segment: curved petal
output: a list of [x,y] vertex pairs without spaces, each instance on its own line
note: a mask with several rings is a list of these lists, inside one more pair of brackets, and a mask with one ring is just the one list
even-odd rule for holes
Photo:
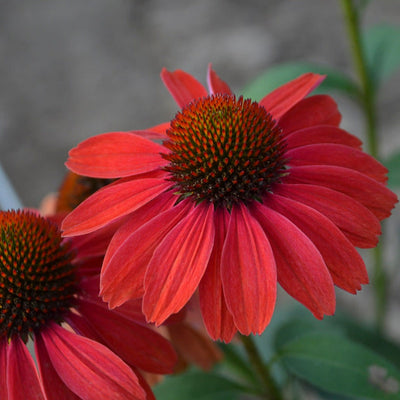
[[6,361],[7,365],[6,369],[7,379],[6,385],[8,396],[6,399],[15,400],[25,400],[30,399],[45,400],[41,383],[33,360],[26,346],[21,339],[17,335],[6,347]]
[[279,125],[283,131],[284,134],[286,135],[293,131],[317,125],[325,125],[338,126],[341,120],[341,116],[336,103],[330,96],[324,95],[315,95],[304,99],[299,102],[283,116],[279,121]]
[[285,157],[288,157],[290,166],[321,165],[333,165],[347,168],[355,170],[374,179],[379,182],[385,183],[387,180],[387,174],[388,170],[384,166],[371,156],[363,151],[339,144],[313,144],[286,151]]
[[177,357],[175,352],[170,343],[163,337],[146,326],[142,326],[127,318],[95,303],[84,299],[80,299],[77,308],[90,323],[101,338],[101,342],[103,343],[129,365],[136,367],[149,372],[161,374],[172,373]]
[[274,90],[263,98],[259,103],[259,104],[265,108],[267,112],[271,114],[275,120],[279,120],[283,115],[312,91],[322,82],[325,76],[312,73],[306,73]]
[[149,178],[151,179],[132,180],[115,185],[110,185],[102,188],[85,200],[64,219],[62,224],[63,236],[70,236],[86,234],[98,229],[121,217],[130,213],[138,209],[163,192],[171,183],[163,179]]
[[214,340],[223,340],[226,344],[230,342],[237,331],[232,316],[227,307],[223,291],[220,271],[222,251],[225,239],[229,218],[229,212],[224,208],[217,208],[214,213],[215,235],[214,244],[210,259],[207,268],[199,286],[200,305],[204,323],[210,337]]
[[165,237],[155,251],[148,267],[145,277],[145,293],[143,299],[143,310],[148,320],[158,325],[165,321],[170,315],[179,311],[189,300],[198,286],[208,263],[214,242],[213,205],[203,202],[196,206],[190,214],[173,228]]
[[145,393],[139,384],[137,378],[130,367],[104,346],[92,340],[76,335],[53,323],[40,334],[52,363],[61,380],[78,396],[87,400],[112,400],[145,399]]
[[161,78],[163,82],[178,105],[182,108],[184,107],[195,99],[209,96],[204,86],[191,75],[181,70],[177,70],[172,72],[168,71],[163,67],[161,74]]
[[332,315],[335,310],[335,294],[333,282],[330,274],[321,255],[318,250],[308,237],[284,216],[269,208],[258,203],[254,203],[252,210],[253,213],[266,233],[272,247],[276,262],[278,281],[285,291],[309,309],[317,319],[322,319],[324,315]]
[[126,224],[115,236],[111,242],[103,263],[103,267],[101,276],[100,293],[104,301],[108,302],[111,308],[119,306],[130,299],[142,297],[144,293],[144,277],[148,266],[155,250],[162,240],[174,226],[182,220],[190,211],[192,207],[192,202],[183,201],[176,206],[168,210],[157,215],[152,212],[153,218],[146,222],[137,230],[137,218],[132,219],[133,224],[131,223]]
[[233,206],[223,249],[221,261],[221,277],[227,306],[232,315],[236,326],[243,335],[255,334],[261,334],[270,321],[275,307],[277,284],[276,266],[273,253],[267,237],[259,224],[249,212],[246,206],[242,204]]
[[233,94],[228,84],[221,79],[219,77],[213,69],[211,63],[208,66],[207,79],[208,87],[211,95],[218,93],[223,94],[229,94],[229,95]]
[[72,171],[81,175],[97,178],[117,178],[130,176],[154,170],[166,165],[168,161],[164,160],[160,153],[165,153],[166,149],[161,145],[151,141],[138,135],[133,132],[112,132],[98,135],[85,140],[69,151],[69,157],[65,165]]
[[286,149],[288,150],[303,146],[321,143],[329,143],[345,145],[361,150],[362,141],[355,136],[335,126],[325,125],[316,125],[291,132],[285,137]]
[[336,285],[351,293],[356,293],[356,291],[361,289],[361,284],[368,284],[368,275],[363,260],[357,251],[351,243],[337,227],[334,223],[314,209],[296,201],[277,195],[272,195],[267,198],[265,205],[273,209],[283,215],[296,225],[314,244],[322,256]]
[[332,166],[297,166],[290,168],[290,172],[285,178],[285,182],[290,183],[304,183],[324,186],[345,194],[351,197],[366,207],[380,220],[388,217],[391,213],[391,211],[397,201],[397,196],[384,185],[365,175],[353,170],[347,168]]
[[379,220],[365,207],[357,201],[350,197],[344,194],[322,186],[303,184],[283,184],[276,187],[275,193],[276,193],[302,203],[316,210],[327,217],[337,225],[354,246],[365,248],[375,247],[378,241],[378,237],[381,232]]
[[35,350],[40,374],[44,377],[43,382],[44,389],[48,399],[52,399],[56,393],[57,400],[78,400],[82,399],[79,397],[70,390],[60,378],[54,368],[50,359],[46,348],[40,334],[35,335]]

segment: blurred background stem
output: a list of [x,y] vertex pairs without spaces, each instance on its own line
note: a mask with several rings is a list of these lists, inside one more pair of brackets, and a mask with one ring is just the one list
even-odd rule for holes
[[269,368],[265,365],[261,356],[251,335],[248,336],[240,335],[239,336],[246,352],[251,366],[255,374],[258,378],[263,388],[263,397],[267,400],[283,400],[280,390],[270,372]]
[[[361,91],[361,104],[366,122],[367,144],[367,151],[374,157],[379,159],[379,144],[377,131],[376,108],[375,102],[376,98],[375,89],[371,75],[369,71],[363,46],[360,28],[360,12],[354,0],[341,0],[345,20],[347,27],[350,44],[355,68],[359,80]],[[387,298],[387,279],[385,271],[383,267],[383,259],[382,244],[383,238],[382,236],[380,242],[373,252],[373,271],[372,282],[374,287],[376,300],[375,303],[375,314],[376,327],[378,331],[382,331],[384,327]]]

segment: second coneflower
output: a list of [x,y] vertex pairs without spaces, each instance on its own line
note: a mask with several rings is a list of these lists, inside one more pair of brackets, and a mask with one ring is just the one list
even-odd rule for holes
[[[141,376],[139,370],[160,374],[172,372],[176,359],[173,348],[165,339],[144,324],[144,318],[141,312],[141,300],[130,302],[129,306],[111,310],[98,297],[99,276],[101,259],[87,256],[90,250],[88,241],[85,241],[86,253],[83,258],[79,250],[79,238],[74,240],[62,239],[60,230],[54,222],[31,211],[0,211],[0,399],[48,400],[71,399],[104,400],[112,399],[127,400],[155,399],[152,392]],[[33,341],[37,367],[27,348],[28,339]]]
[[[172,121],[145,131],[113,132],[92,137],[71,150],[67,166],[76,173],[93,177],[119,179],[88,198],[64,220],[63,229],[66,236],[80,235],[97,230],[124,216],[125,220],[110,242],[102,269],[101,295],[113,308],[131,299],[143,296],[143,310],[148,320],[159,324],[183,308],[198,288],[203,318],[211,338],[229,341],[237,330],[243,334],[262,333],[272,317],[276,299],[277,281],[292,296],[307,307],[318,318],[335,313],[334,284],[353,294],[369,281],[365,266],[355,247],[367,248],[377,245],[381,220],[389,216],[397,198],[385,185],[387,169],[360,149],[360,140],[338,127],[341,117],[333,98],[325,95],[306,97],[324,78],[318,74],[305,74],[268,94],[259,103],[236,96],[210,67],[208,73],[209,92],[192,76],[182,71],[162,71],[162,79],[181,109]],[[150,139],[162,139],[162,145]]]

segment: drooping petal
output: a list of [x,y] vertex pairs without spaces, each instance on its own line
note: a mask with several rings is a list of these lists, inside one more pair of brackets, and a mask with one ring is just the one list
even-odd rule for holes
[[72,171],[80,175],[88,176],[96,178],[117,178],[129,176],[155,170],[169,163],[161,157],[160,153],[166,152],[164,147],[132,132],[112,132],[99,135],[86,139],[77,146],[69,151],[69,158],[65,165]]
[[283,116],[279,121],[279,125],[282,129],[285,135],[296,130],[318,125],[325,125],[338,126],[341,120],[341,116],[336,103],[330,96],[324,95],[316,95],[303,99],[299,102]]
[[109,310],[103,305],[83,299],[79,299],[78,309],[92,325],[101,338],[101,342],[130,365],[149,372],[163,374],[172,373],[177,358],[174,350],[169,342],[163,337],[146,326],[140,325],[131,320]]
[[223,94],[232,94],[232,92],[228,84],[221,79],[212,68],[211,62],[208,66],[207,79],[208,86],[210,93],[210,94],[214,94],[218,93]]
[[313,144],[286,151],[285,157],[288,157],[290,166],[321,165],[333,165],[347,168],[355,170],[376,180],[383,183],[387,182],[387,169],[373,157],[363,151],[339,144]]
[[64,219],[62,224],[63,236],[69,236],[86,234],[98,229],[113,221],[138,209],[163,192],[170,184],[167,180],[154,178],[154,179],[131,180],[117,185],[111,185],[104,187],[96,192],[84,201],[76,208]]
[[215,363],[221,360],[223,356],[222,353],[216,345],[210,339],[206,334],[202,334],[197,330],[188,324],[182,323],[177,323],[168,325],[168,334],[178,353],[182,355],[190,364],[194,364],[205,370],[209,370],[213,367]]
[[391,211],[397,201],[397,196],[384,185],[365,175],[356,171],[347,168],[332,166],[319,165],[317,166],[297,166],[290,168],[290,174],[285,178],[285,182],[292,183],[304,183],[324,186],[348,195],[366,207],[380,220],[388,217],[391,213]]
[[170,315],[177,312],[186,304],[197,288],[207,266],[212,250],[214,239],[214,230],[213,217],[214,207],[204,202],[196,206],[191,213],[171,230],[165,237],[155,251],[148,267],[145,277],[145,294],[143,300],[143,310],[148,320],[158,325],[165,321]]
[[50,359],[57,373],[64,383],[79,397],[89,400],[116,400],[145,399],[145,392],[140,386],[137,378],[131,369],[106,347],[94,341],[70,332],[56,324],[52,323],[41,335]]
[[208,95],[207,91],[202,84],[191,75],[181,70],[176,70],[172,72],[168,71],[163,67],[161,74],[161,78],[163,82],[178,105],[182,108],[188,104],[195,99],[205,97]]
[[363,260],[357,251],[351,243],[337,227],[333,222],[314,209],[296,201],[275,194],[266,198],[264,204],[283,215],[296,225],[314,244],[322,256],[336,285],[351,293],[356,293],[356,291],[361,289],[361,284],[368,284],[368,275]]
[[12,339],[10,343],[6,346],[7,354],[6,368],[7,380],[6,385],[8,396],[6,399],[15,400],[45,400],[45,398],[34,361],[22,339],[17,336]]
[[70,390],[60,378],[54,368],[50,359],[46,348],[40,334],[35,335],[35,350],[40,374],[44,377],[43,382],[44,389],[48,399],[53,399],[56,394],[57,400],[78,400],[82,399],[79,397]]
[[361,149],[362,141],[355,136],[337,127],[328,125],[316,125],[291,132],[285,137],[286,149],[288,150],[303,146],[321,143],[328,143],[339,144],[349,146],[357,149]]
[[285,113],[306,96],[322,82],[324,78],[324,76],[312,73],[306,73],[274,90],[263,98],[259,103],[262,106],[272,115],[275,120],[279,120]]
[[223,291],[221,277],[221,273],[220,269],[222,252],[229,220],[229,212],[224,208],[217,208],[214,215],[215,233],[214,245],[207,268],[199,286],[200,305],[204,323],[210,337],[214,340],[221,340],[226,343],[230,342],[237,331],[231,314],[227,308]]
[[[192,207],[192,202],[183,201],[176,206],[166,211],[155,215],[153,209],[148,209],[154,217],[147,222],[143,224],[139,229],[135,218],[120,230],[111,241],[109,251],[107,251],[103,264],[101,278],[100,293],[104,301],[108,302],[111,308],[119,306],[130,299],[142,297],[144,293],[144,277],[148,266],[155,250],[162,240],[174,226],[182,220],[190,211]],[[145,211],[142,215],[146,215]]]
[[361,203],[346,195],[337,191],[321,186],[302,184],[282,184],[277,187],[275,192],[284,196],[308,205],[327,217],[339,227],[345,235],[352,243],[355,247],[366,248],[375,247],[378,241],[378,237],[381,232],[379,220],[365,207]]
[[277,282],[276,267],[274,257],[270,244],[261,227],[244,205],[240,204],[233,206],[223,249],[221,263],[221,277],[227,306],[232,315],[236,326],[241,333],[245,335],[262,333],[272,317],[276,299]]
[[305,306],[313,313],[316,318],[322,319],[324,315],[332,315],[335,310],[335,294],[333,282],[331,276],[319,251],[311,241],[304,233],[285,217],[269,208],[258,203],[253,203],[252,212],[263,228],[271,244],[276,262],[278,281],[285,291]]

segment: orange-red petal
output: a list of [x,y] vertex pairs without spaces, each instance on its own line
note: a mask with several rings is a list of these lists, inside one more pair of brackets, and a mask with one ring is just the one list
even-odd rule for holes
[[319,251],[307,236],[295,225],[282,215],[271,209],[258,203],[254,203],[252,209],[253,213],[266,233],[271,244],[276,262],[278,281],[285,291],[305,306],[313,313],[315,317],[321,319],[325,315],[332,315],[335,310],[335,294],[333,282],[331,276]]
[[178,105],[182,108],[184,107],[195,99],[205,97],[208,95],[207,91],[201,83],[191,75],[181,70],[176,70],[172,72],[168,71],[163,67],[161,74],[161,78],[163,82]]
[[207,268],[199,286],[200,305],[204,323],[210,337],[214,340],[221,340],[226,343],[230,342],[237,331],[232,316],[227,307],[222,287],[221,272],[221,257],[229,219],[229,212],[224,208],[220,208],[215,210],[214,218],[215,232],[214,244],[211,256]]
[[223,94],[229,94],[229,95],[233,94],[228,84],[222,80],[212,68],[211,62],[208,67],[207,78],[208,87],[209,87],[210,94],[214,94],[218,93]]
[[274,90],[263,98],[259,103],[262,106],[272,115],[275,120],[279,120],[283,115],[306,96],[321,83],[324,78],[324,76],[312,73],[306,73]]
[[132,399],[145,400],[145,394],[131,368],[107,348],[99,343],[70,332],[54,323],[41,333],[43,341],[55,370],[66,385],[78,396],[87,400],[128,400]]
[[96,178],[116,178],[125,177],[155,170],[167,164],[167,161],[162,158],[160,153],[167,152],[163,146],[131,132],[111,132],[91,137],[83,141],[76,147],[70,150],[68,159],[66,165],[70,170],[80,175],[88,176]]
[[10,343],[6,345],[6,367],[5,371],[7,378],[4,391],[7,391],[7,395],[4,399],[17,400],[25,400],[30,399],[45,400],[42,387],[35,364],[26,346],[18,336],[12,339]]
[[249,212],[246,206],[241,204],[233,206],[223,249],[221,261],[221,274],[224,293],[228,309],[232,315],[236,326],[241,333],[247,335],[251,333],[261,334],[270,321],[275,306],[277,285],[276,265],[272,249],[263,230],[257,221]]
[[63,235],[66,236],[80,235],[89,233],[102,227],[113,221],[138,209],[163,192],[171,184],[163,179],[150,178],[148,179],[132,180],[121,183],[117,185],[109,185],[99,190],[84,201],[68,215],[63,221],[62,225]]
[[165,321],[168,317],[182,309],[196,290],[208,264],[214,241],[214,230],[213,217],[214,207],[204,202],[194,208],[191,213],[172,229],[165,237],[155,251],[148,267],[145,278],[145,294],[143,300],[143,310],[148,320],[158,325]]

